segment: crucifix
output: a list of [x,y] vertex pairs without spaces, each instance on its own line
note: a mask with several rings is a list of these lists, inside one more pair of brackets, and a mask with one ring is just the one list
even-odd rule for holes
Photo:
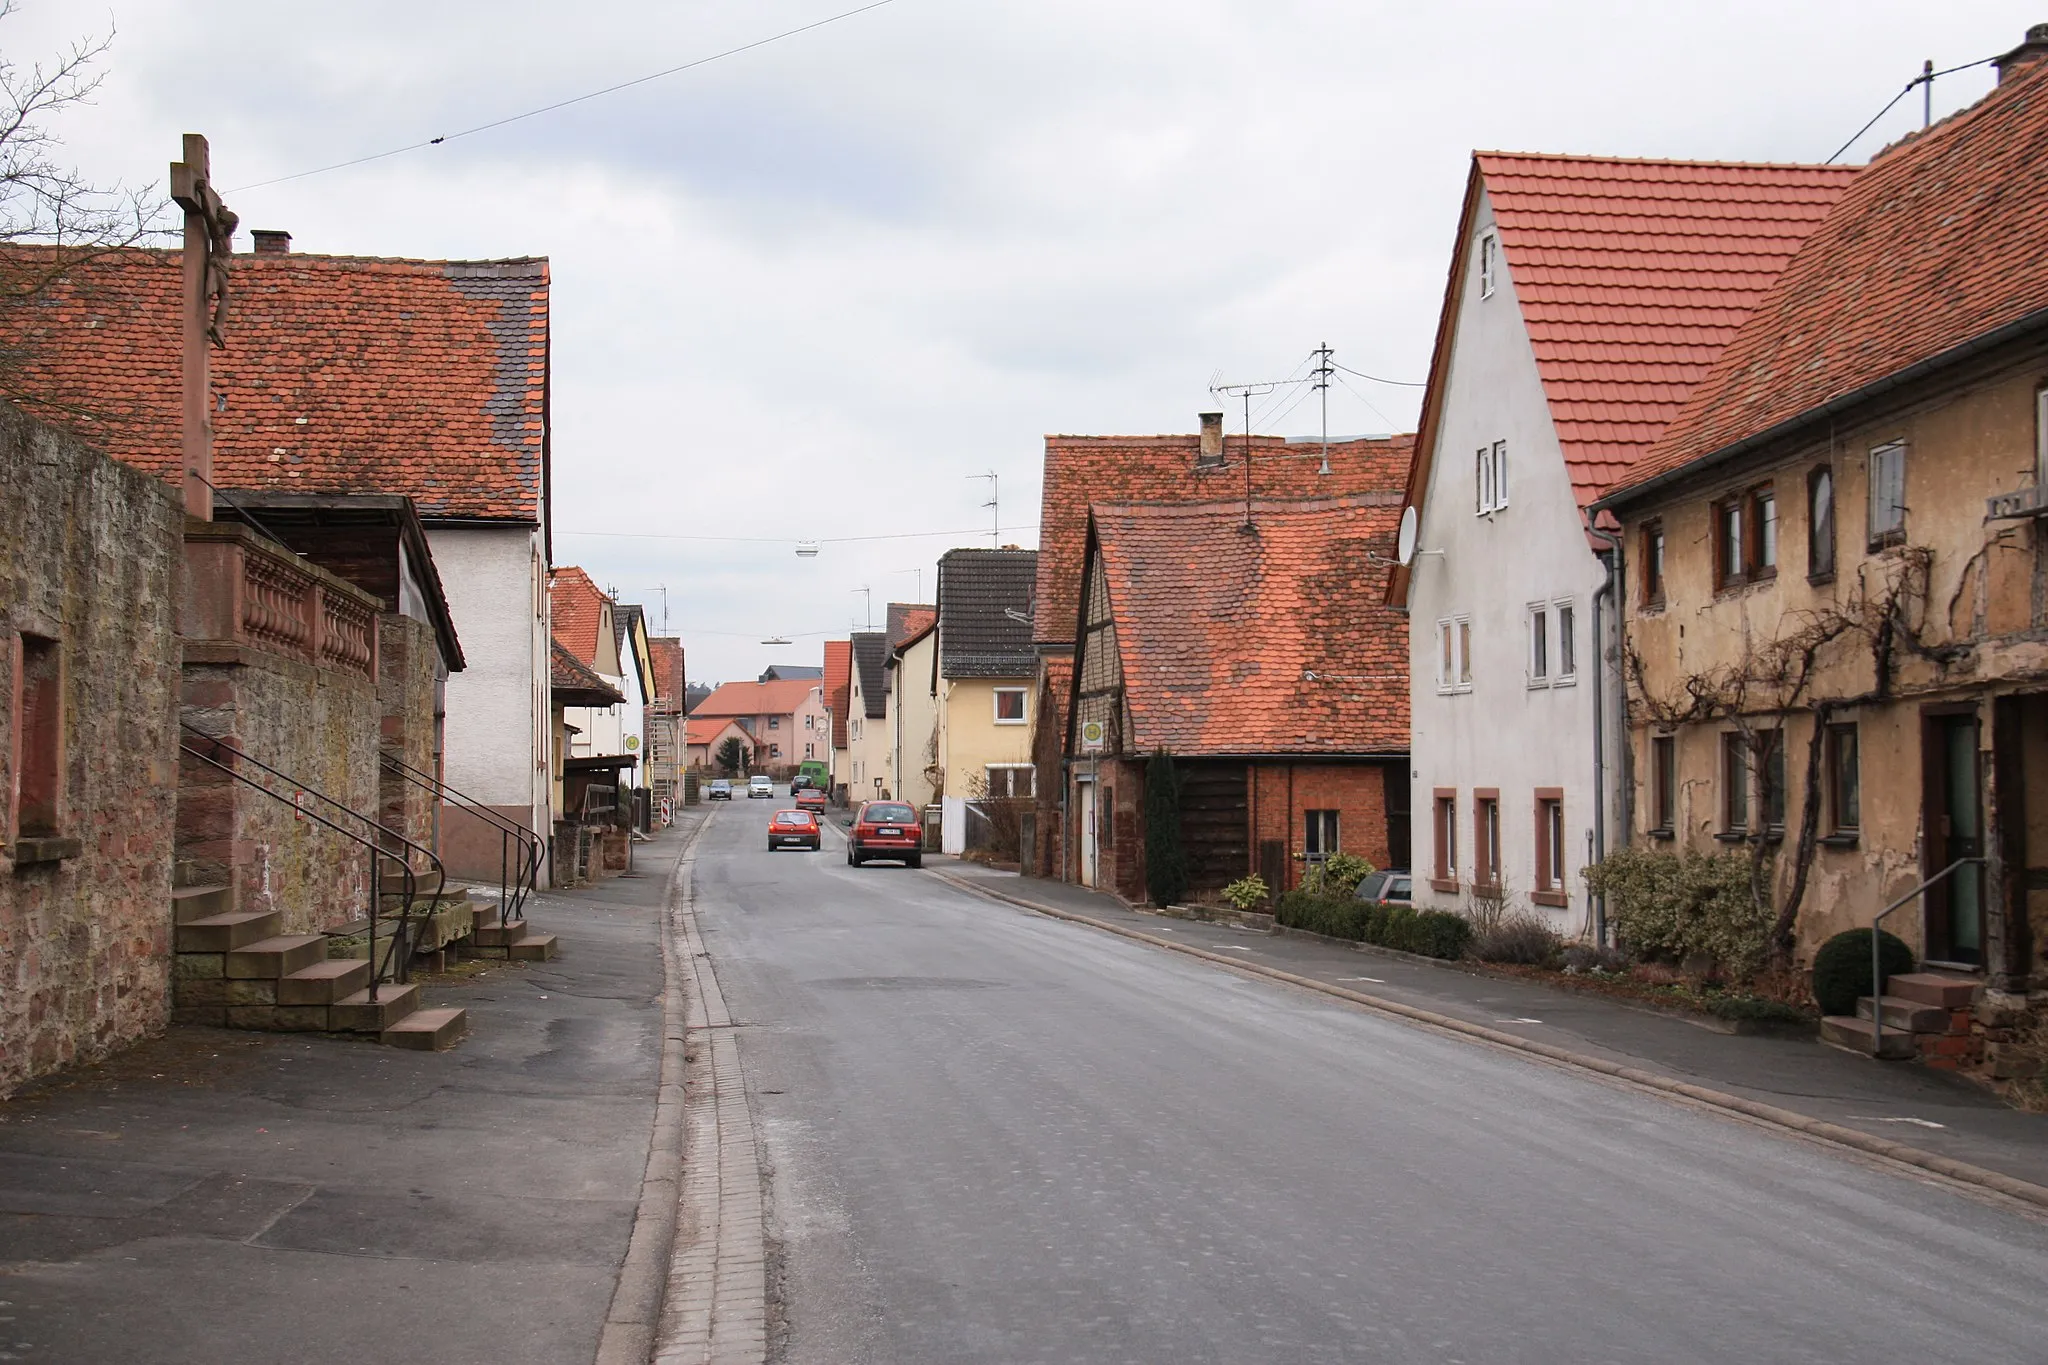
[[203,135],[187,133],[183,139],[183,160],[170,164],[171,197],[184,211],[181,306],[182,324],[182,459],[184,471],[184,504],[187,515],[212,520],[212,399],[210,389],[210,346],[223,348],[228,309],[228,272],[237,215],[227,208],[211,184],[208,142]]

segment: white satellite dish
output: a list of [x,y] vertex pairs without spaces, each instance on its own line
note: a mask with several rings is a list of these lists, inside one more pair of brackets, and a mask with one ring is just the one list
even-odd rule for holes
[[1416,508],[1412,505],[1405,507],[1400,520],[1397,547],[1398,562],[1404,566],[1409,565],[1416,554],[1419,520]]

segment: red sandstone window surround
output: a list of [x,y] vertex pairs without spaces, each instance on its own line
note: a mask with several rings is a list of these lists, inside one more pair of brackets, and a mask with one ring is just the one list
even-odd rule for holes
[[1568,894],[1564,879],[1566,860],[1563,807],[1564,795],[1562,788],[1537,788],[1535,792],[1536,884],[1531,893],[1531,900],[1534,904],[1561,907],[1568,905]]
[[1458,890],[1456,833],[1457,821],[1457,794],[1455,788],[1436,788],[1434,792],[1434,834],[1435,862],[1431,885],[1437,891],[1454,891]]
[[10,651],[13,679],[12,731],[15,749],[14,780],[11,803],[11,839],[47,839],[61,836],[61,798],[64,751],[64,717],[61,650],[56,639],[24,633],[17,636]]
[[1502,871],[1499,802],[1499,789],[1474,789],[1474,808],[1475,862],[1472,878],[1474,889],[1497,892],[1500,888]]

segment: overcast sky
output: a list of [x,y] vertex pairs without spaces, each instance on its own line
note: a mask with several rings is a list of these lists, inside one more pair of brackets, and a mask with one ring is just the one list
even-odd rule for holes
[[[863,598],[908,600],[949,545],[991,543],[985,471],[999,474],[1004,541],[1034,545],[1043,434],[1190,432],[1212,381],[1290,377],[1323,340],[1349,368],[1393,380],[1423,379],[1471,148],[1734,160],[1825,159],[1932,57],[1939,69],[2007,50],[2048,5],[1895,0],[1414,4],[1414,0],[893,0],[879,9],[701,68],[435,147],[227,196],[247,227],[289,229],[299,251],[421,257],[549,256],[553,267],[554,558],[643,603],[685,640],[693,679],[750,678],[769,662],[818,663],[823,639],[862,624]],[[859,0],[517,3],[512,0],[114,0],[23,0],[0,43],[21,64],[95,29],[117,31],[100,99],[58,126],[80,168],[101,179],[161,183],[184,130],[210,136],[217,181],[229,190],[459,130],[733,47],[852,8]],[[1420,391],[1351,378],[1329,398],[1333,434],[1412,429]],[[1935,117],[1981,97],[1992,77],[1984,67],[1936,83]],[[1255,429],[1298,436],[1319,429],[1315,400],[1278,404]],[[1917,92],[1855,146],[1856,161],[1920,122]],[[799,559],[797,540],[975,530],[836,545]],[[762,537],[764,544],[652,538]]]

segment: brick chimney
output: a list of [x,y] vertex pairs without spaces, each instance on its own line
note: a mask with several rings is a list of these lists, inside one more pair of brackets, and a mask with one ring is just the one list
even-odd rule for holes
[[1200,435],[1197,468],[1220,466],[1224,462],[1223,415],[1220,411],[1199,413]]
[[2025,39],[2019,46],[1997,58],[1995,64],[2000,85],[2024,72],[2048,57],[2048,23],[2031,25],[2026,32]]
[[291,233],[283,230],[270,230],[254,229],[251,234],[253,242],[253,249],[256,254],[286,254],[290,253]]

